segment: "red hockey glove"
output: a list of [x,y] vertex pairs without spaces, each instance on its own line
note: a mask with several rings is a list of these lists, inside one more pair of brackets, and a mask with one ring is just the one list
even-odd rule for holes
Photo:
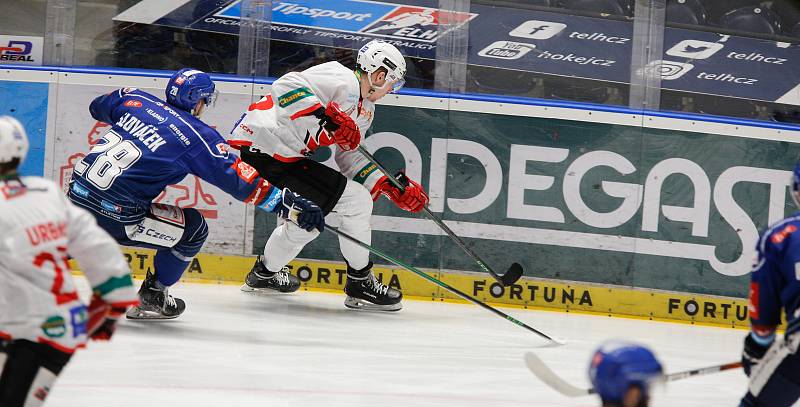
[[332,126],[334,129],[332,134],[334,140],[340,148],[345,151],[349,151],[357,148],[360,142],[361,136],[358,126],[350,116],[340,110],[339,106],[334,102],[330,102],[325,110],[325,115],[334,126]]
[[404,186],[404,190],[397,189],[388,179],[383,179],[378,186],[379,192],[385,195],[397,205],[401,209],[415,213],[421,211],[430,199],[420,184],[408,178],[404,172],[400,171],[394,177]]
[[113,307],[98,296],[94,294],[88,309],[89,316],[87,324],[87,335],[93,340],[109,340],[115,331],[117,321],[121,315],[127,311],[124,307]]

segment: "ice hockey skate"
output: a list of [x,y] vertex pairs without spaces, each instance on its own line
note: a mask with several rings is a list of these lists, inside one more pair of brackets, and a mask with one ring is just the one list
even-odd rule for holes
[[300,279],[290,273],[288,267],[284,267],[280,272],[270,272],[264,265],[263,258],[260,254],[256,259],[256,261],[251,270],[246,277],[245,284],[242,285],[241,291],[250,292],[271,292],[289,293],[297,291],[300,286]]
[[158,287],[155,274],[148,271],[145,279],[138,293],[141,305],[132,307],[126,314],[127,319],[175,319],[185,311],[185,303],[182,299],[173,297],[169,295],[167,286],[162,289]]
[[399,311],[402,307],[402,293],[398,290],[385,285],[378,281],[371,269],[373,264],[370,262],[363,270],[356,270],[348,266],[347,275],[347,279],[344,290],[347,295],[344,303],[346,307],[353,309],[371,310],[380,311]]

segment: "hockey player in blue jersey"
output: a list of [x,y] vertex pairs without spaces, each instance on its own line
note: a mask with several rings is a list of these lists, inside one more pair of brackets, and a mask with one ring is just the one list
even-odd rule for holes
[[[286,218],[291,216],[304,230],[323,229],[324,219],[321,208],[287,189],[282,190],[273,186],[259,175],[256,170],[228,151],[228,144],[222,136],[197,118],[215,97],[215,85],[208,75],[200,71],[186,68],[175,73],[167,83],[166,102],[146,92],[133,88],[124,88],[96,98],[88,109],[96,120],[111,124],[111,128],[83,159],[75,165],[68,195],[73,202],[93,213],[102,227],[122,245],[155,248],[154,273],[148,273],[139,291],[140,305],[126,314],[131,319],[175,318],[185,310],[185,302],[168,294],[168,288],[177,282],[193,257],[201,250],[208,233],[208,227],[202,215],[196,209],[151,203],[168,185],[178,183],[188,174],[193,174],[218,187],[237,199]],[[277,291],[295,291],[284,271],[266,276]]]
[[623,342],[610,341],[604,344],[594,353],[589,368],[589,376],[596,393],[600,396],[603,407],[645,407],[649,405],[649,392],[651,383],[661,377],[663,369],[660,363],[649,349],[639,345]]
[[[745,373],[750,377],[749,390],[742,400],[740,406],[767,406],[771,407],[792,406],[800,397],[800,355],[797,351],[800,343],[800,269],[800,213],[796,213],[772,226],[763,233],[757,245],[757,262],[751,275],[749,314],[751,322],[751,331],[745,338],[742,360]],[[791,194],[795,203],[800,207],[800,163],[794,167]],[[776,328],[780,324],[783,310],[788,325],[782,339],[776,339]]]

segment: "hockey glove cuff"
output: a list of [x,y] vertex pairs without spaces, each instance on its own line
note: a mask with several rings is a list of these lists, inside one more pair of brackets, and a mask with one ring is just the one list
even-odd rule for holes
[[402,190],[397,188],[387,179],[382,180],[379,186],[379,191],[391,200],[401,209],[415,213],[421,211],[429,201],[429,197],[420,184],[407,177],[404,171],[400,171],[394,176],[404,188]]
[[332,132],[333,139],[340,148],[345,151],[350,151],[357,148],[360,143],[361,137],[360,131],[356,123],[350,116],[343,112],[335,102],[330,102],[324,111],[329,123],[324,127]]
[[747,334],[744,342],[744,346],[742,354],[742,364],[745,374],[749,376],[753,368],[759,364],[772,343],[775,337],[774,333],[768,337],[760,337],[751,332]]
[[279,187],[272,186],[268,196],[255,206],[256,207],[267,212],[271,212],[275,213],[281,204],[283,197],[283,192]]
[[282,194],[282,201],[275,208],[275,212],[281,217],[294,222],[303,229],[309,232],[316,229],[321,233],[324,229],[325,224],[324,215],[320,207],[313,202],[300,196],[285,187]]

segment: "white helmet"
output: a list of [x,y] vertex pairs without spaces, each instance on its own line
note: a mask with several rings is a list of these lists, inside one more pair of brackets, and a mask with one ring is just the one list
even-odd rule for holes
[[370,86],[374,87],[372,81],[371,74],[383,66],[387,71],[386,80],[393,83],[392,92],[398,91],[405,83],[404,78],[406,71],[406,63],[404,58],[400,51],[393,45],[382,40],[372,40],[361,48],[358,53],[357,60],[357,64],[358,68],[366,73]]
[[0,116],[0,164],[6,164],[12,162],[15,157],[19,159],[20,163],[23,161],[27,153],[29,145],[25,130],[19,121],[12,117],[8,116]]

